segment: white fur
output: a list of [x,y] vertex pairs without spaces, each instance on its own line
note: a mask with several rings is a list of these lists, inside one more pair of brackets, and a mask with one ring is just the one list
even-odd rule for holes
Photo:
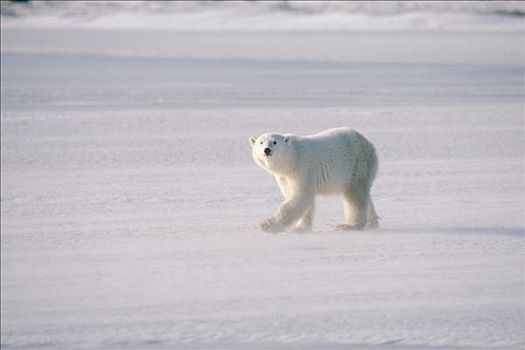
[[[261,223],[262,230],[269,232],[280,232],[291,226],[294,231],[309,231],[312,227],[316,195],[335,194],[342,194],[344,198],[345,223],[336,228],[341,229],[361,229],[365,227],[377,227],[378,219],[370,195],[370,189],[377,173],[378,163],[374,147],[366,138],[356,131],[345,127],[326,130],[317,134],[308,136],[284,135],[273,133],[266,133],[256,137],[251,137],[249,141],[252,147],[252,154],[256,163],[274,176],[285,199],[273,216]],[[264,149],[270,148],[271,154],[266,156]]]

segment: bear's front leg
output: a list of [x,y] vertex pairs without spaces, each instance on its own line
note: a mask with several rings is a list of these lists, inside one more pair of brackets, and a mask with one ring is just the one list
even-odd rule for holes
[[315,192],[310,188],[301,187],[292,198],[288,199],[283,203],[272,217],[262,222],[260,227],[267,232],[282,232],[289,226],[297,222],[313,204],[315,199]]
[[312,204],[312,205],[299,220],[295,225],[291,231],[297,233],[304,233],[309,232],[312,230],[313,222],[313,218],[315,210],[315,204]]

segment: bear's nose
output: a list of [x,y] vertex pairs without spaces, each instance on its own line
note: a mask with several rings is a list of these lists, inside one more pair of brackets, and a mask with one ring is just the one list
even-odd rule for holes
[[264,151],[265,154],[268,155],[271,153],[271,149],[269,148],[265,148]]

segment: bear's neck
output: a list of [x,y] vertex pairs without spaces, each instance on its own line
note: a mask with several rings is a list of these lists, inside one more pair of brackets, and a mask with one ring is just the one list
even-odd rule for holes
[[268,169],[273,173],[279,175],[289,177],[294,177],[297,175],[298,171],[299,170],[296,162],[291,163],[288,161],[284,161],[280,162],[270,163]]

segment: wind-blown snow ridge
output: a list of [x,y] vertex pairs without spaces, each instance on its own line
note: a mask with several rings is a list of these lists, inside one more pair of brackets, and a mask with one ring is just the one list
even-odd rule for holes
[[428,31],[440,30],[461,31],[521,31],[524,27],[525,4],[516,1],[502,2],[408,2],[403,1],[381,2],[342,2],[332,1],[320,2],[286,1],[266,2],[262,1],[232,2],[220,2],[200,1],[188,2],[168,1],[90,2],[82,1],[60,2],[35,1],[28,4],[9,3],[3,1],[1,7],[2,27],[55,28],[75,28],[165,30],[192,31],[212,30],[217,31],[322,31],[329,30],[380,31],[405,30]]

